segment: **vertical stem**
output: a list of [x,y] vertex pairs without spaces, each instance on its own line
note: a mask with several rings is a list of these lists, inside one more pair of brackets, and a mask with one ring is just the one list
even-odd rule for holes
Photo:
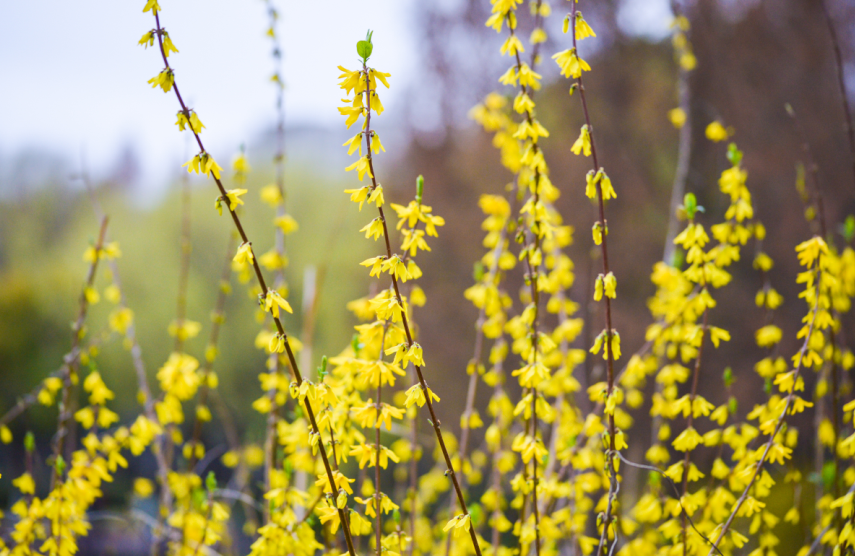
[[679,132],[678,157],[669,209],[669,217],[663,256],[663,262],[672,266],[676,246],[673,241],[677,234],[679,223],[676,214],[685,192],[691,158],[692,138],[691,95],[689,76],[689,71],[680,65],[678,81],[679,106],[686,116],[685,121]]
[[[708,325],[708,318],[709,310],[707,306],[704,311],[703,317],[702,334],[693,373],[693,377],[689,404],[690,410],[687,421],[687,428],[691,428],[693,424],[694,401],[696,397],[702,359]],[[681,499],[687,495],[688,489],[688,482],[690,459],[692,450],[686,450],[683,463],[682,492]],[[687,517],[687,512],[682,511],[682,532],[683,556],[687,556]],[[706,287],[705,280],[703,286]]]
[[[465,514],[469,514],[462,489],[452,464],[450,456],[442,436],[440,423],[435,413],[428,386],[425,380],[420,365],[414,365],[420,386],[423,391],[435,434],[455,490],[460,506]],[[370,102],[372,91],[370,87],[369,73],[367,65],[363,62],[363,71],[366,81],[366,115],[364,137],[368,146],[367,155],[372,183],[372,190],[377,187],[376,175],[373,165],[372,152],[370,147],[371,135],[370,121],[371,113]],[[387,255],[390,259],[392,254],[387,222],[382,207],[377,207],[383,227]],[[415,343],[410,329],[406,311],[402,311],[401,318],[409,348]],[[480,546],[475,531],[475,527],[470,526],[469,530],[470,536],[476,556],[481,556]],[[404,307],[397,280],[393,273],[391,279],[397,302],[400,307]]]
[[[617,491],[617,479],[614,462],[615,442],[616,429],[613,415],[608,415],[609,452],[607,456],[607,462],[610,478],[610,482],[606,512],[599,544],[597,554],[601,554],[605,540],[608,536],[608,531],[611,520],[612,503]],[[607,396],[611,396],[614,389],[614,363],[611,345],[613,333],[611,309],[611,299],[604,295],[606,328],[605,333],[605,350],[607,362]],[[607,222],[605,218],[602,184],[598,181],[596,185],[599,219],[603,227],[601,250],[603,265],[603,276],[608,275],[609,270]],[[593,169],[596,173],[600,167],[598,160],[593,127],[591,124],[583,80],[581,74],[577,79],[582,108],[590,139]],[[577,41],[575,27],[577,4],[574,0],[572,4],[571,18],[572,26],[572,40],[573,48],[577,49]]]
[[[776,425],[765,446],[761,457],[756,464],[751,479],[734,505],[728,518],[722,527],[707,556],[712,556],[718,550],[718,546],[728,531],[732,523],[758,477],[776,437],[780,430],[792,405],[795,396],[792,388],[786,399],[787,401],[783,410],[777,419]],[[808,331],[804,342],[798,353],[798,357],[793,380],[794,385],[798,380],[803,366],[804,356],[809,346],[810,339],[814,331],[819,305],[819,290],[821,279],[819,258],[816,263],[815,282],[817,290],[816,298]]]
[[853,178],[855,178],[855,126],[854,128],[846,89],[843,63],[839,40],[825,0],[820,0],[820,3],[826,23],[828,27],[834,53],[837,72],[837,80],[842,102],[842,106],[846,123],[846,128],[852,162]]
[[[71,417],[69,409],[73,387],[76,382],[76,376],[79,364],[79,358],[77,354],[83,334],[83,328],[89,305],[86,290],[93,286],[105,239],[108,221],[106,216],[101,219],[100,231],[94,247],[94,258],[90,265],[84,287],[80,294],[78,315],[72,329],[72,342],[71,355],[67,358],[65,372],[63,378],[62,398],[58,410],[58,421],[56,437],[53,452],[54,460],[63,455],[64,445]],[[52,475],[51,490],[57,483],[62,481],[62,475],[59,468],[54,461],[54,471]]]
[[[283,337],[284,345],[291,371],[298,385],[302,384],[303,380],[287,335],[278,317],[274,317],[274,323],[278,332]],[[323,442],[319,442],[319,448],[331,491],[335,493],[338,489],[335,479]],[[350,528],[344,510],[338,508],[338,511],[350,556],[355,556]],[[252,246],[237,215],[226,201],[225,205],[243,243]],[[160,24],[158,11],[154,11],[156,31],[160,50],[166,69],[170,69],[163,46],[163,31]],[[256,257],[253,255],[252,264],[255,275],[262,292],[267,292],[268,289]],[[321,434],[310,402],[307,398],[304,402],[305,410],[314,433]],[[183,112],[189,117],[189,111],[180,94],[177,83],[173,83],[172,87]],[[227,200],[227,193],[221,181],[212,171],[211,175],[219,190],[223,200]],[[201,151],[206,152],[200,137],[191,127],[190,129]]]
[[380,416],[381,406],[382,383],[378,376],[377,397],[377,417],[375,425],[376,457],[375,462],[375,503],[376,517],[375,524],[376,552],[377,556],[381,555],[382,548],[381,541],[381,488],[380,458],[381,456],[380,429],[381,423]]

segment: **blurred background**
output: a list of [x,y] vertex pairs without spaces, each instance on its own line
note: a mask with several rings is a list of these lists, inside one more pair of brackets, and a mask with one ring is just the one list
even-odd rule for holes
[[[121,244],[120,272],[151,379],[173,347],[166,327],[174,319],[178,286],[181,183],[190,179],[193,245],[187,317],[204,325],[187,350],[202,359],[231,224],[214,210],[214,183],[182,174],[181,164],[195,153],[174,126],[175,100],[145,83],[161,69],[158,54],[135,44],[152,25],[140,2],[87,1],[82,3],[14,3],[6,8],[12,25],[0,39],[0,227],[0,412],[59,366],[70,345],[70,328],[86,269],[82,254],[99,227],[81,177],[85,171],[111,220],[110,236]],[[483,25],[490,11],[487,0],[396,1],[298,2],[277,0],[284,57],[288,207],[301,226],[288,240],[290,286],[295,315],[286,319],[289,332],[300,333],[304,275],[323,270],[312,365],[348,346],[355,321],[343,304],[368,292],[369,278],[359,262],[377,250],[356,231],[367,221],[341,191],[356,184],[342,143],[349,135],[338,112],[337,65],[356,67],[355,42],[374,28],[374,67],[392,74],[384,115],[374,120],[388,152],[376,160],[388,201],[404,203],[413,196],[416,175],[426,177],[425,200],[447,223],[420,262],[428,305],[415,314],[433,388],[442,398],[438,414],[454,430],[464,404],[467,362],[471,358],[476,311],[462,296],[472,282],[473,262],[483,254],[478,196],[501,191],[511,179],[487,135],[467,118],[467,111],[493,89],[503,92],[497,79],[509,64],[497,52],[504,38]],[[784,331],[783,354],[793,353],[804,305],[797,297],[795,245],[811,236],[794,183],[803,140],[812,143],[829,221],[835,225],[855,210],[855,188],[832,46],[820,2],[805,0],[690,0],[680,8],[692,24],[690,36],[698,66],[690,73],[692,140],[687,189],[697,194],[710,224],[720,220],[726,207],[716,184],[727,164],[724,144],[711,144],[702,136],[707,123],[717,119],[734,129],[759,217],[769,232],[764,249],[777,261],[770,280],[787,301],[774,318]],[[599,36],[579,48],[594,69],[585,79],[600,154],[620,196],[608,206],[612,266],[621,283],[615,318],[627,357],[643,344],[652,265],[662,258],[679,137],[666,114],[677,105],[677,68],[670,40],[671,7],[665,0],[600,0],[580,7]],[[180,52],[170,57],[185,96],[205,124],[205,144],[224,168],[243,144],[253,169],[246,184],[245,223],[261,253],[273,244],[272,210],[260,202],[259,189],[273,181],[275,98],[265,4],[236,0],[162,2],[164,24]],[[572,295],[586,313],[593,269],[590,232],[595,210],[582,191],[588,162],[569,154],[583,119],[549,55],[570,46],[559,26],[570,4],[553,0],[542,66],[545,84],[538,101],[539,116],[552,135],[542,143],[554,183],[563,191],[557,207],[577,232],[570,251],[578,272]],[[743,409],[764,394],[752,365],[763,356],[752,336],[764,319],[752,301],[761,284],[747,251],[734,269],[734,282],[719,292],[711,324],[731,330],[733,338],[706,362],[700,390],[719,392],[723,367],[733,366]],[[254,302],[238,284],[227,305],[217,364],[221,394],[247,440],[262,440],[264,420],[249,407],[260,393],[256,376],[264,367],[264,355],[255,346]],[[129,353],[116,343],[106,346],[98,362],[107,383],[118,395],[113,407],[127,420],[137,413],[136,385]],[[826,0],[841,43],[847,89],[855,92],[855,3]],[[34,408],[12,425],[16,438],[29,428],[45,448],[55,427],[55,409]],[[22,455],[10,446],[0,449],[0,467],[18,474]],[[108,303],[102,300],[89,317],[93,334],[105,325]],[[783,106],[792,104],[804,130],[798,134]],[[603,315],[593,311],[591,328],[598,333]],[[208,446],[223,442],[216,431],[209,431]],[[598,360],[590,359],[586,371],[596,378]],[[520,277],[512,276],[508,288],[516,293]]]

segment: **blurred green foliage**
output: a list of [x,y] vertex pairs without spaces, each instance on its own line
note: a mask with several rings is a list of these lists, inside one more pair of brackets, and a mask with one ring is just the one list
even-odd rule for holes
[[[5,411],[59,366],[72,341],[70,323],[76,318],[80,294],[88,267],[81,254],[94,241],[98,226],[90,197],[79,184],[47,185],[23,198],[0,203],[0,379],[4,385],[0,398],[0,411]],[[367,293],[367,279],[356,264],[365,258],[371,246],[354,233],[361,216],[350,208],[343,184],[326,181],[301,170],[291,169],[286,178],[288,211],[299,221],[300,229],[288,236],[286,247],[290,262],[286,272],[294,314],[283,319],[289,334],[301,337],[303,281],[307,267],[315,266],[318,276],[327,275],[321,286],[312,363],[314,369],[323,354],[334,354],[348,345],[354,319],[342,310],[347,301]],[[95,193],[110,219],[108,239],[118,241],[123,255],[116,261],[128,306],[135,312],[134,320],[150,383],[156,385],[155,373],[170,354],[174,341],[166,331],[176,312],[180,253],[182,177],[174,181],[164,199],[151,209],[140,209],[125,191],[110,185],[98,186]],[[226,320],[219,339],[220,355],[214,367],[220,378],[220,393],[248,441],[261,440],[263,417],[251,409],[251,404],[261,393],[257,377],[264,369],[265,355],[253,345],[261,326],[250,284],[242,284],[232,275],[233,292],[226,304]],[[198,179],[191,180],[191,238],[192,244],[186,318],[203,323],[201,334],[186,343],[187,351],[202,362],[211,326],[211,319],[232,225],[214,209],[215,187]],[[129,352],[115,334],[96,358],[100,372],[117,397],[113,406],[126,423],[138,413],[137,384]],[[271,167],[250,174],[241,218],[258,254],[272,247],[274,210],[260,201],[258,190],[272,181]],[[107,316],[114,307],[102,294],[110,282],[108,265],[101,266],[95,286],[102,293],[100,302],[92,307],[86,322],[91,340],[107,333]],[[43,440],[55,429],[55,408],[30,410],[12,426],[16,437],[32,427]],[[216,435],[219,427],[211,427],[206,433]]]

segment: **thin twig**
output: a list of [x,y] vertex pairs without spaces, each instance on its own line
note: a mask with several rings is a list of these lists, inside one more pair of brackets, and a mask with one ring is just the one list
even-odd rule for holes
[[[430,421],[432,425],[441,450],[459,502],[464,514],[469,514],[461,486],[453,467],[452,462],[441,432],[441,426],[434,410],[430,392],[420,366],[414,364],[419,383],[424,395],[430,416]],[[371,117],[370,97],[372,93],[367,65],[363,62],[363,70],[367,84],[365,93],[368,99],[366,106],[366,116],[364,132],[365,139],[368,144],[367,155],[372,183],[372,191],[378,186],[372,160],[370,143],[371,139],[370,117]],[[390,239],[386,218],[382,207],[378,207],[379,214],[383,227],[387,256],[391,259],[392,253]],[[408,348],[413,346],[414,342],[406,313],[402,310],[401,317],[407,340]],[[481,556],[481,551],[478,539],[474,527],[470,526],[469,531],[476,556]],[[397,278],[392,274],[391,279],[398,305],[402,308],[404,307],[398,284]]]
[[[274,322],[279,335],[283,338],[284,346],[293,375],[298,386],[302,384],[303,378],[296,361],[289,339],[279,318],[273,317]],[[331,491],[335,493],[338,489],[323,442],[319,443],[319,447]],[[338,511],[350,556],[356,556],[354,549],[349,525],[343,510],[338,508]],[[161,55],[167,71],[171,71],[163,45],[163,31],[160,24],[158,11],[153,10],[156,24],[156,32]],[[228,202],[224,203],[243,242],[251,247],[251,243],[246,234],[239,218]],[[253,269],[262,292],[269,292],[256,257],[253,254],[252,261]],[[309,400],[305,398],[304,403],[305,410],[313,430],[316,434],[320,434],[313,409]],[[183,113],[189,120],[190,112],[180,94],[177,83],[173,82],[172,87]],[[211,175],[217,186],[224,202],[227,198],[227,192],[219,178],[211,170]],[[206,151],[198,133],[190,125],[190,129],[202,153]]]
[[[722,528],[708,555],[711,556],[730,527],[740,508],[746,499],[751,488],[759,475],[768,454],[780,429],[784,423],[786,415],[792,404],[794,397],[792,389],[788,395],[784,409],[779,416],[774,429],[770,435],[762,455],[756,465],[752,477],[734,506],[732,511]],[[798,354],[798,362],[796,366],[793,382],[793,389],[798,380],[803,365],[804,355],[808,348],[810,339],[813,333],[819,306],[821,272],[819,268],[819,263],[817,259],[816,283],[816,299],[810,324],[804,343]]]
[[829,34],[832,44],[835,58],[837,82],[841,97],[843,110],[846,123],[846,128],[852,161],[853,178],[855,178],[855,128],[853,124],[845,83],[844,67],[841,50],[838,37],[829,11],[825,0],[820,0],[820,2],[825,20],[829,30]]

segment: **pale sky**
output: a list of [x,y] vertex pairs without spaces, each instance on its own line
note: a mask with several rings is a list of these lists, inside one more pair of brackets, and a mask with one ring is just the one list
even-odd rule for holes
[[[110,164],[125,145],[133,145],[144,167],[144,177],[164,177],[184,155],[186,143],[174,124],[178,106],[174,94],[151,88],[146,82],[163,68],[158,49],[137,46],[140,37],[155,25],[151,13],[143,13],[144,0],[85,0],[81,2],[50,0],[46,2],[13,2],[3,6],[7,30],[0,35],[0,100],[0,157],[5,160],[26,148],[37,147],[66,155],[74,164],[83,148],[92,167],[96,170]],[[180,52],[169,57],[185,101],[197,111],[207,129],[202,132],[207,149],[228,161],[241,143],[271,124],[274,113],[275,87],[267,81],[273,69],[265,3],[260,0],[161,0],[161,22]],[[282,15],[277,29],[283,41],[287,120],[289,124],[338,125],[340,91],[336,85],[337,65],[356,67],[355,44],[370,27],[375,30],[372,66],[392,74],[392,89],[383,96],[385,105],[394,105],[397,91],[403,91],[415,52],[408,35],[407,3],[400,0],[367,0],[356,4],[342,0],[310,1],[273,0]]]
[[[138,46],[140,37],[154,26],[152,14],[142,12],[145,0],[84,0],[76,2],[49,0],[41,2],[6,2],[3,19],[8,23],[0,38],[0,165],[27,149],[38,148],[62,155],[75,166],[83,150],[96,178],[111,166],[125,146],[133,147],[143,168],[143,182],[162,183],[184,163],[185,139],[174,124],[178,106],[173,94],[151,88],[146,82],[163,68],[157,49]],[[161,22],[180,52],[169,57],[183,96],[207,126],[202,135],[207,147],[221,162],[228,162],[242,142],[252,140],[273,122],[275,88],[267,81],[274,68],[267,36],[266,4],[260,0],[161,0]],[[372,66],[392,74],[392,89],[383,95],[384,104],[393,111],[400,96],[418,76],[411,9],[413,0],[365,0],[357,4],[342,0],[272,0],[281,13],[278,30],[283,41],[286,90],[286,118],[289,125],[302,124],[333,128],[341,125],[336,65],[357,66],[355,44],[369,27],[375,30]],[[661,36],[668,26],[667,0],[627,0],[618,21],[630,31]],[[555,2],[554,7],[559,11],[565,2]]]

